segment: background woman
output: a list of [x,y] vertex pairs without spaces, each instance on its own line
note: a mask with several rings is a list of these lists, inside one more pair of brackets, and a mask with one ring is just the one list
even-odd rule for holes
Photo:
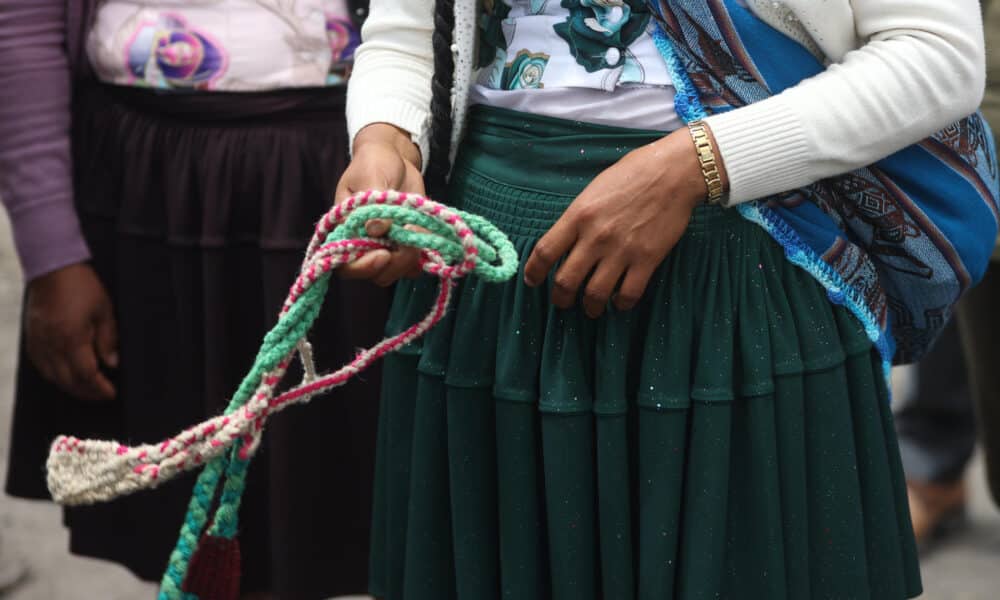
[[[0,193],[10,214],[28,286],[7,492],[21,497],[46,498],[43,466],[49,443],[59,432],[149,443],[221,411],[276,317],[317,218],[327,210],[346,159],[344,87],[365,6],[337,0],[201,0],[182,3],[170,0],[17,0],[0,4]],[[249,482],[250,492],[242,508],[243,594],[250,596],[315,599],[361,592],[365,587],[377,385],[347,387],[302,413],[281,415],[274,423]],[[183,517],[192,479],[110,504],[66,510],[72,552],[119,562],[144,579],[159,580]],[[383,291],[347,283],[335,287],[314,337],[318,359],[328,367],[338,365],[378,338],[387,305]]]

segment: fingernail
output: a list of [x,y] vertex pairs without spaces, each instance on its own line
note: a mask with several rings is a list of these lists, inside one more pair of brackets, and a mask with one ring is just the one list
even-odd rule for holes
[[119,356],[117,352],[113,352],[108,354],[106,358],[106,365],[112,368],[117,368],[119,363]]
[[379,221],[373,221],[375,222],[370,222],[366,225],[366,229],[368,234],[373,237],[379,237],[383,236],[386,232],[385,224]]
[[537,285],[533,278],[529,277],[526,273],[524,279],[525,284],[530,287],[536,287]]
[[374,268],[380,270],[386,266],[390,260],[390,257],[387,252],[379,252],[373,260],[373,264]]

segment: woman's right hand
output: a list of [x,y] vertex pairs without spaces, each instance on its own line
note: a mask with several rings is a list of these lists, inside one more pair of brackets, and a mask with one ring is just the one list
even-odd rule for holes
[[28,284],[24,320],[26,348],[29,358],[43,376],[68,393],[85,400],[109,400],[114,398],[116,393],[114,386],[101,370],[100,365],[112,368],[118,367],[118,350],[117,327],[110,299],[103,285],[90,265],[77,263],[35,278]]
[[[384,190],[388,189],[411,193],[424,194],[424,184],[420,169],[421,159],[419,148],[412,142],[410,134],[401,129],[385,123],[375,123],[362,129],[354,140],[352,160],[338,183],[335,200],[338,205],[355,193],[371,189]],[[352,264],[342,266],[337,271],[340,277],[352,279],[368,279],[381,286],[389,286],[402,277],[418,277],[421,273],[419,262],[420,252],[415,248],[401,247],[395,250],[375,250]],[[373,220],[368,222],[366,228],[369,236],[380,237],[387,233],[391,223],[384,220]]]

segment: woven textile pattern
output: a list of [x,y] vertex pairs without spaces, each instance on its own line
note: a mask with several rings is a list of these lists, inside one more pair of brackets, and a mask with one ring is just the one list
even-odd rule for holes
[[[740,206],[743,215],[765,227],[785,248],[789,259],[810,271],[827,288],[832,301],[849,307],[865,324],[886,361],[909,362],[918,359],[939,334],[960,295],[983,275],[997,231],[998,177],[992,133],[981,115],[977,113],[867,168],[822,181],[808,187]],[[735,0],[663,0],[652,5],[659,27],[656,38],[671,68],[678,90],[677,112],[688,122],[712,113],[728,111],[770,97],[825,69],[806,48],[767,25]]]

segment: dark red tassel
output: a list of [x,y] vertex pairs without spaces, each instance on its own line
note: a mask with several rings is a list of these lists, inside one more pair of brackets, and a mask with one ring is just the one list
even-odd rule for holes
[[238,540],[205,535],[201,539],[199,546],[192,557],[183,587],[183,591],[195,595],[201,600],[238,600],[240,590],[241,556]]

